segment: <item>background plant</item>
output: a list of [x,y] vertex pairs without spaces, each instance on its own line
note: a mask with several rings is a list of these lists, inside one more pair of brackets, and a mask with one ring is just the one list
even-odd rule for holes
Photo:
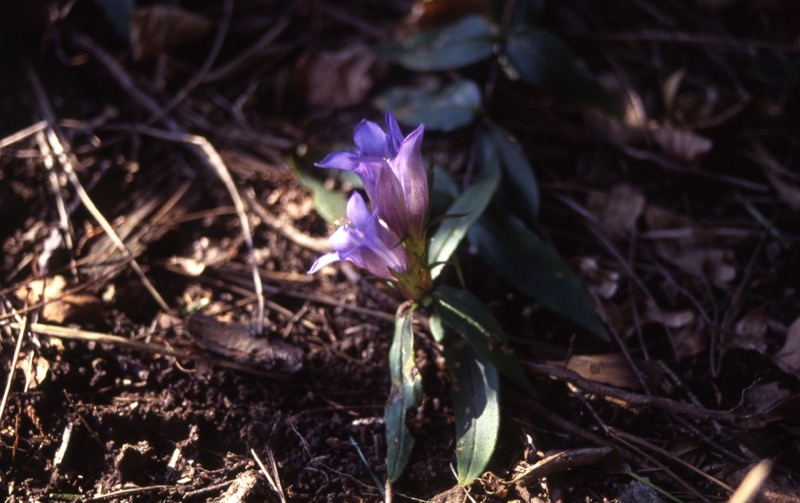
[[[476,81],[457,75],[437,90],[411,87],[391,87],[375,100],[377,106],[387,111],[387,143],[399,134],[393,131],[393,111],[400,121],[414,128],[423,122],[427,130],[445,133],[472,126],[475,140],[474,180],[462,191],[444,170],[435,170],[433,192],[447,210],[426,245],[427,261],[422,261],[427,275],[423,295],[410,296],[402,286],[405,269],[389,279],[412,299],[398,309],[389,361],[392,386],[385,412],[387,436],[387,481],[397,480],[409,460],[414,441],[405,423],[406,411],[420,404],[421,383],[415,368],[413,340],[413,313],[423,306],[430,314],[431,335],[443,346],[452,379],[458,482],[466,486],[483,472],[495,448],[500,424],[500,374],[504,375],[529,393],[532,386],[510,348],[502,327],[479,299],[465,289],[450,287],[445,280],[433,288],[428,280],[438,278],[449,262],[457,265],[456,251],[466,237],[498,275],[544,305],[567,316],[602,339],[609,337],[580,281],[569,268],[538,236],[539,190],[532,166],[511,134],[488,118],[485,103],[491,99],[492,69],[502,68],[506,78],[517,80],[575,104],[593,106],[612,114],[617,112],[612,99],[560,39],[530,23],[521,12],[522,5],[509,5],[511,18],[503,27],[482,16],[469,16],[453,24],[384,45],[383,56],[413,72],[454,71],[491,59],[489,74],[482,89]],[[375,149],[382,136],[375,131],[375,142],[366,142],[363,123],[355,131],[356,151],[329,155],[320,166],[357,172],[383,221],[388,219],[374,185],[377,175],[365,175],[368,169],[352,164],[365,157],[365,148]],[[334,253],[324,263],[345,257]],[[401,232],[394,231],[408,249]],[[389,230],[399,227],[387,222]]]

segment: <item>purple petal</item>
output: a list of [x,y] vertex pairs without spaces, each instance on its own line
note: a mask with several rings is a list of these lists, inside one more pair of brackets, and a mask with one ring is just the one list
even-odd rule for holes
[[341,259],[345,259],[352,250],[363,244],[364,240],[363,234],[356,229],[348,225],[344,225],[340,227],[329,237],[328,242],[332,249],[338,253]]
[[308,274],[313,274],[315,273],[324,267],[340,260],[339,254],[335,252],[331,253],[328,253],[321,256],[316,260],[307,273]]
[[362,157],[357,167],[353,171],[361,180],[368,197],[375,202],[376,187],[380,173],[385,169],[389,169],[387,161],[383,158],[367,157]]
[[409,215],[403,188],[400,182],[390,169],[384,169],[379,176],[375,196],[372,200],[377,201],[376,205],[381,218],[385,221],[391,231],[395,233],[399,239],[403,239],[409,234]]
[[394,115],[391,111],[387,111],[385,119],[389,132],[389,139],[391,143],[391,156],[395,155],[404,138],[398,123]]
[[344,151],[340,152],[336,152],[329,154],[321,161],[315,164],[317,166],[323,168],[331,168],[352,171],[358,167],[359,162],[359,158],[358,154],[348,151]]
[[366,229],[369,224],[370,220],[374,218],[374,212],[370,211],[363,198],[358,192],[354,192],[349,199],[347,203],[346,212],[348,219],[352,222],[353,226],[359,229]]
[[363,120],[355,129],[354,134],[354,141],[363,156],[372,156],[382,158],[386,158],[390,156],[387,143],[387,136],[380,126],[375,123],[370,121]]
[[405,199],[409,222],[409,231],[418,235],[422,230],[429,202],[429,192],[427,176],[421,154],[421,145],[425,126],[421,125],[407,136],[401,145],[395,158],[389,162],[392,170],[400,182]]

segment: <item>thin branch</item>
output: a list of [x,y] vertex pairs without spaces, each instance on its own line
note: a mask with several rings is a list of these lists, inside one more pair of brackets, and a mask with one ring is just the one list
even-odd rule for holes
[[21,325],[19,325],[19,331],[12,360],[9,369],[8,376],[2,399],[0,402],[0,423],[1,423],[13,381],[13,377],[15,372],[21,349],[22,342],[29,327],[29,317],[25,314]]
[[546,375],[571,384],[587,392],[618,399],[634,406],[649,407],[657,408],[680,414],[688,415],[706,420],[725,422],[738,428],[754,429],[765,426],[769,421],[756,415],[741,415],[721,410],[714,410],[658,396],[641,395],[603,384],[585,379],[578,374],[562,366],[551,364],[528,362],[522,363],[529,370],[537,374]]
[[[259,376],[277,379],[288,379],[291,374],[282,372],[272,371],[232,361],[209,357],[196,351],[180,350],[168,346],[138,341],[115,335],[77,329],[41,323],[32,323],[29,328],[31,332],[61,339],[108,344],[151,354],[165,355],[175,358],[196,361],[203,361],[215,366],[248,373]],[[10,323],[11,328],[21,328],[20,323]]]

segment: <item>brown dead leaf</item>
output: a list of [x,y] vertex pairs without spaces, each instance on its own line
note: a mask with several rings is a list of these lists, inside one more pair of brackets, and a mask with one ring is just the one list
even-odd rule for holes
[[51,278],[45,278],[34,280],[18,289],[15,294],[20,301],[33,305],[43,301],[47,301],[42,310],[42,315],[45,320],[57,323],[74,322],[96,323],[101,322],[105,316],[102,301],[95,295],[88,293],[82,293],[66,294],[68,287],[66,280],[63,276],[58,275]]
[[335,50],[306,52],[300,56],[293,70],[293,81],[297,90],[309,105],[336,108],[344,108],[360,103],[371,89],[375,78],[385,71],[385,64],[380,61],[374,48],[358,43]]
[[[764,146],[759,144],[754,149],[754,154],[757,161],[763,168],[768,180],[783,201],[791,208],[795,210],[800,210],[800,187],[796,179],[796,174],[791,172],[778,162]],[[791,180],[795,177],[795,181]]]
[[491,11],[490,4],[487,0],[415,0],[410,13],[403,22],[402,31],[407,32],[434,28],[452,23],[468,15],[473,14],[489,15]]
[[674,159],[694,164],[705,154],[709,152],[713,146],[713,142],[709,139],[703,136],[688,130],[667,126],[662,126],[656,125],[651,127],[651,132],[653,139],[659,146],[665,155]]
[[[800,503],[800,487],[782,474],[775,472],[764,480],[756,494],[754,499],[740,499],[734,500],[738,503],[742,503],[748,501],[755,503]],[[725,482],[732,487],[739,487],[747,476],[758,464],[745,467],[731,474],[726,478]]]
[[620,274],[615,271],[607,269],[602,269],[599,265],[596,258],[592,257],[579,257],[577,265],[577,269],[580,276],[590,293],[594,296],[604,299],[608,299],[614,296],[618,288],[619,284]]
[[665,449],[674,456],[693,466],[700,466],[706,458],[707,450],[707,446],[688,437],[677,437],[667,442]]
[[643,317],[643,322],[656,323],[667,327],[671,343],[679,357],[695,356],[707,348],[707,335],[701,328],[694,312],[690,310],[665,310],[658,307],[652,299],[648,299]]
[[783,346],[773,357],[774,363],[785,372],[796,376],[800,375],[800,318],[797,318],[788,329],[786,339]]
[[766,336],[767,330],[766,305],[762,305],[749,311],[736,323],[733,335],[725,334],[723,341],[724,346],[728,348],[737,348],[757,351],[763,354],[767,348]]
[[606,354],[604,355],[576,355],[569,358],[566,367],[586,379],[618,387],[636,389],[641,386],[638,380],[624,356],[620,354]]
[[41,356],[28,354],[30,355],[21,355],[16,368],[22,371],[25,377],[25,385],[24,389],[26,392],[31,389],[36,389],[47,378],[50,368],[49,360]]
[[160,3],[152,5],[135,8],[130,13],[129,25],[131,46],[134,59],[141,61],[157,56],[175,47],[197,40],[207,34],[211,28],[211,22],[201,15],[175,5]]
[[743,411],[747,413],[763,414],[771,410],[780,401],[790,396],[790,392],[780,387],[779,382],[772,382],[753,385],[743,391],[742,405]]
[[702,236],[702,231],[691,219],[655,205],[648,205],[644,212],[644,218],[653,238],[656,252],[660,257],[687,273],[694,276],[701,276],[708,275],[715,284],[726,283],[734,279],[736,274],[731,251],[720,248],[718,243],[711,238]]
[[669,331],[669,337],[677,355],[681,358],[691,357],[702,352],[707,348],[708,342],[708,338],[705,331],[699,330],[693,327],[687,327],[676,331]]
[[607,193],[600,191],[592,191],[589,195],[587,201],[587,207],[590,212],[595,215],[599,223],[612,239],[620,238],[629,235],[645,206],[645,198],[637,188],[626,184],[617,184]]
[[695,319],[695,315],[693,311],[689,310],[664,310],[658,307],[654,301],[648,298],[646,302],[646,309],[643,317],[643,321],[661,324],[669,328],[674,329],[684,328],[691,324]]

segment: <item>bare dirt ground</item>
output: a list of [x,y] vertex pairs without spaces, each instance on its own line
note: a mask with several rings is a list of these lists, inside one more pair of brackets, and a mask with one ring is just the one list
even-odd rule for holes
[[[179,20],[169,19],[155,31],[174,34],[176,40],[157,40],[145,28],[131,47],[94,2],[35,1],[1,6],[0,155],[1,329],[0,486],[7,501],[379,501],[385,476],[383,410],[389,388],[386,362],[397,296],[345,264],[311,277],[304,273],[325,248],[330,226],[316,214],[311,194],[292,171],[298,167],[324,180],[312,163],[349,142],[352,129],[362,118],[380,119],[370,100],[387,84],[410,76],[375,58],[371,46],[400,34],[443,23],[488,5],[429,2],[423,18],[410,21],[408,2],[188,2]],[[465,246],[459,258],[466,285],[493,308],[537,386],[536,398],[506,386],[501,441],[486,474],[467,491],[455,485],[453,416],[440,349],[420,332],[417,360],[426,383],[424,402],[408,423],[418,441],[406,473],[393,489],[395,501],[727,501],[755,465],[760,502],[800,502],[800,381],[800,253],[800,175],[800,15],[792,1],[592,2],[548,2],[538,22],[564,39],[625,102],[625,123],[566,105],[500,77],[484,113],[516,134],[537,172],[543,194],[541,235],[580,273],[613,337],[608,344],[514,291]],[[428,136],[425,149],[458,179],[463,174],[472,136],[468,130]]]

